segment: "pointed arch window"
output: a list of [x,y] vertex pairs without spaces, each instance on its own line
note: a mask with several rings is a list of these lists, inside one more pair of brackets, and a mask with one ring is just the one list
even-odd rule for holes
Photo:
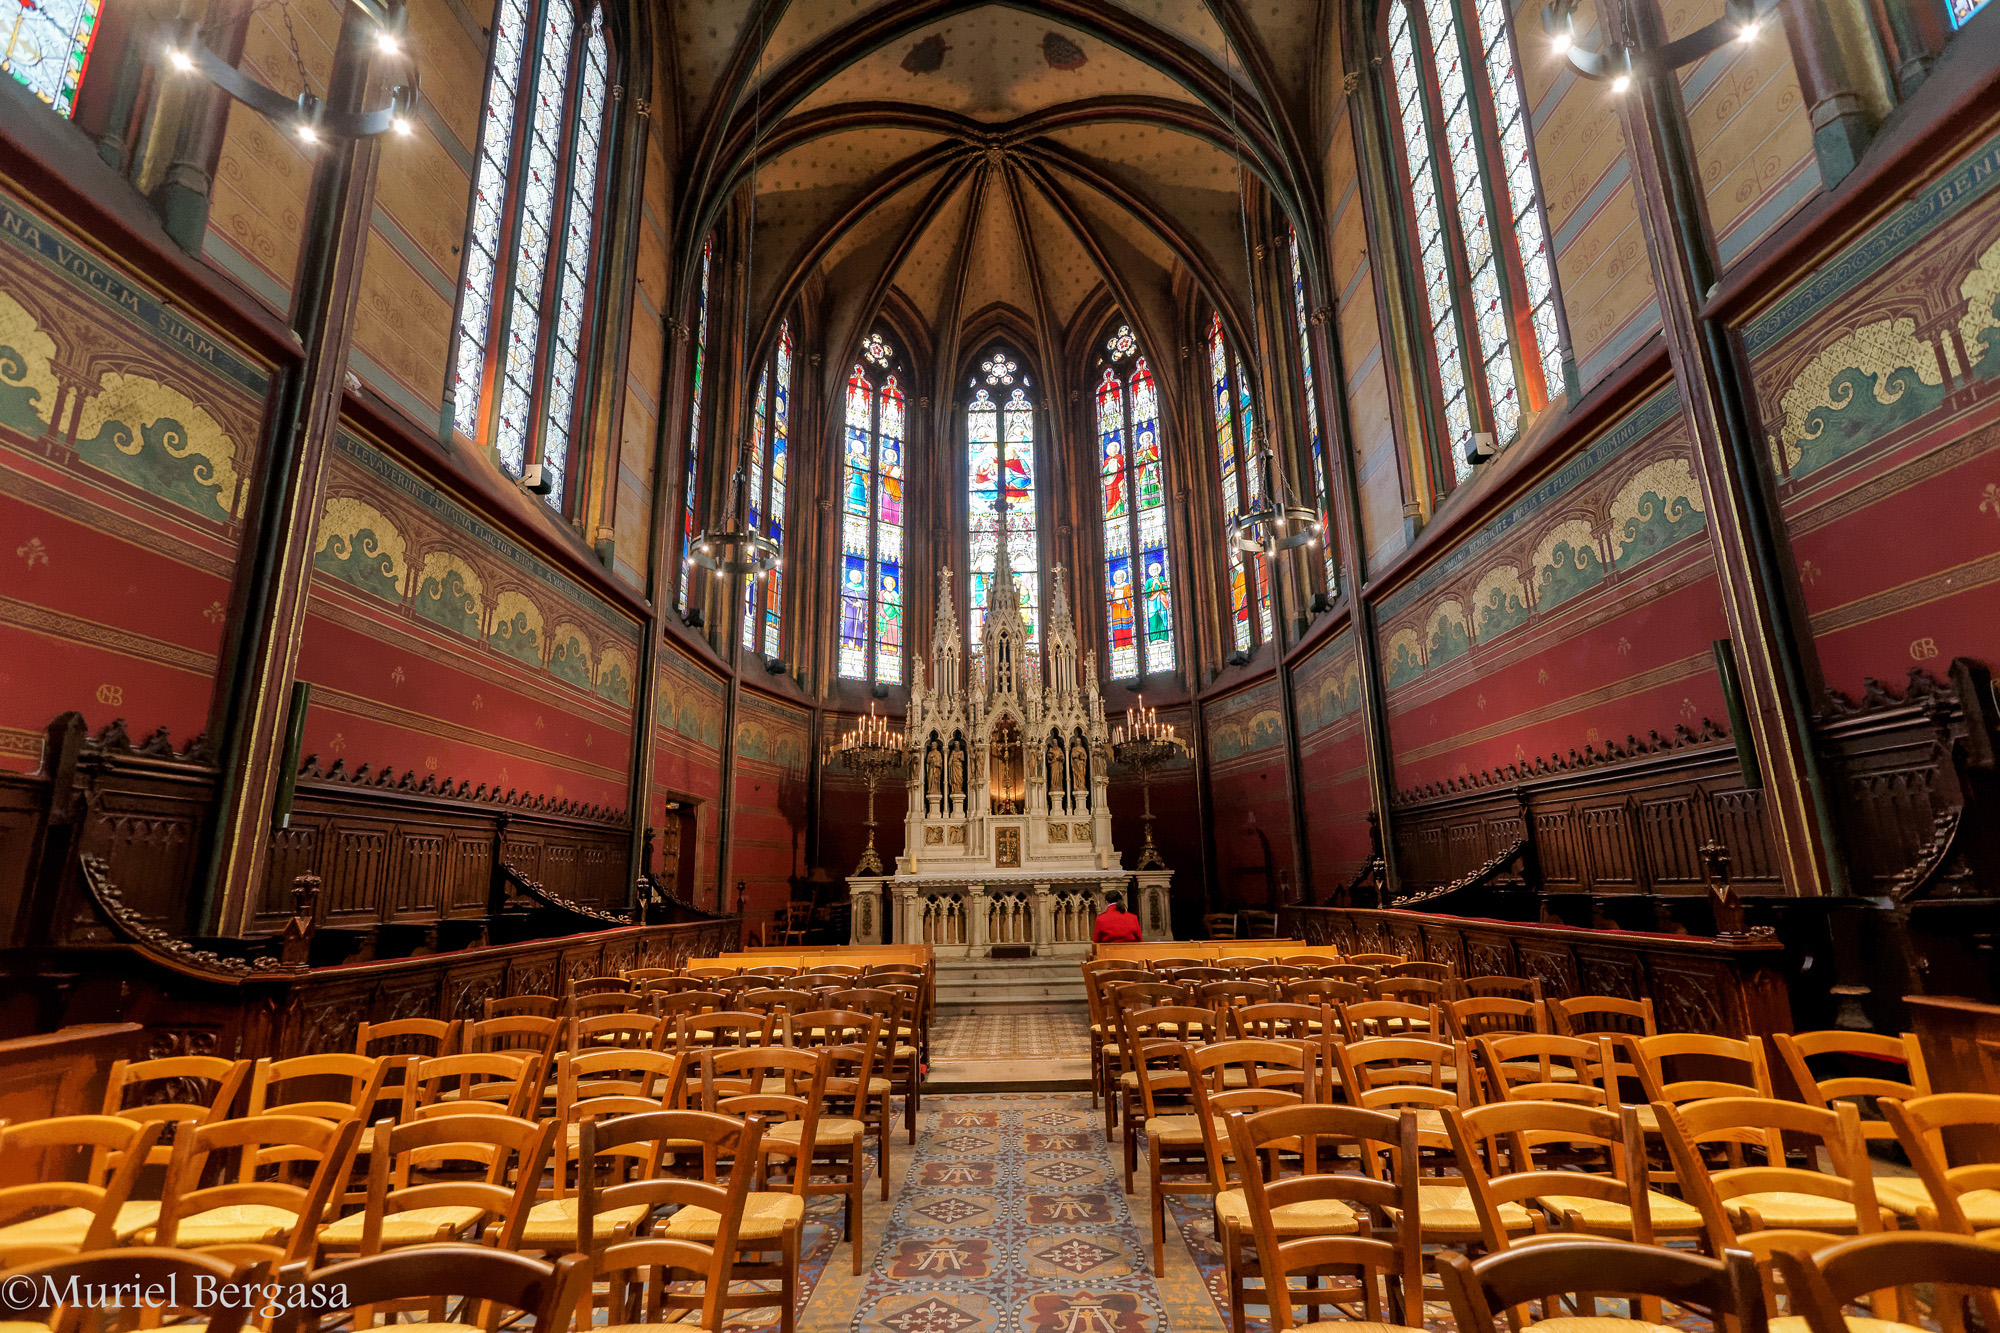
[[0,23],[0,67],[63,117],[73,116],[80,87],[93,50],[100,10],[99,0],[21,0]]
[[582,434],[580,386],[592,313],[594,219],[602,207],[604,147],[615,57],[598,2],[579,9],[574,0],[499,0],[493,31],[493,63],[482,122],[460,297],[450,408],[454,428],[471,441],[491,446],[502,469],[518,479],[539,464],[546,498],[560,510],[570,507],[574,441]]
[[842,479],[841,629],[837,671],[841,678],[895,685],[904,679],[904,493],[907,428],[906,395],[897,371],[901,360],[879,332],[869,335],[847,381]]
[[[1212,315],[1205,336],[1211,391],[1212,420],[1221,482],[1222,523],[1261,500],[1261,488],[1249,449],[1257,438],[1250,383],[1240,358],[1230,351],[1218,313]],[[1264,557],[1230,551],[1228,571],[1231,640],[1237,652],[1249,653],[1257,643],[1271,639],[1273,632],[1268,570]]]
[[1018,360],[1003,348],[995,348],[981,362],[970,383],[973,395],[967,408],[969,601],[971,642],[978,644],[1003,536],[1031,646],[1039,643],[1039,563],[1036,510],[1035,403],[1029,396],[1029,377],[1021,371]]
[[1157,384],[1129,326],[1120,324],[1111,334],[1102,351],[1096,403],[1100,458],[1100,515],[1102,523],[1109,677],[1132,679],[1175,669],[1171,565],[1167,550],[1166,506]]
[[743,648],[770,659],[779,655],[782,644],[781,633],[789,443],[789,409],[793,362],[793,338],[788,320],[780,325],[776,347],[760,375],[752,410],[752,439],[749,453],[748,528],[770,537],[778,547],[778,563],[766,576],[746,579],[741,633]]
[[1421,303],[1437,372],[1436,392],[1454,477],[1461,482],[1471,474],[1466,452],[1474,433],[1491,433],[1500,447],[1515,438],[1525,417],[1565,393],[1562,320],[1510,20],[1499,0],[1392,0],[1384,9],[1393,109],[1401,133],[1408,230],[1422,289]]
[[1296,232],[1287,227],[1287,245],[1303,421],[1306,428],[1307,446],[1321,522],[1324,589],[1328,597],[1338,596],[1339,582],[1332,522],[1332,499],[1335,481],[1325,444],[1316,391],[1316,371],[1311,347],[1302,270],[1299,257]]
[[698,469],[703,420],[702,414],[710,290],[710,275],[715,239],[711,236],[704,243],[700,261],[699,295],[693,337],[693,359],[690,381],[689,423],[686,442],[683,496],[683,536],[681,544],[679,607],[684,613],[692,608],[692,591],[696,569],[691,560],[693,542],[698,531]]

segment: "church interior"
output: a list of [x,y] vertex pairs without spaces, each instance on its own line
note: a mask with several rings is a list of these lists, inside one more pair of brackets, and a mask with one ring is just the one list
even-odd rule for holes
[[[2000,56],[2000,2],[1919,0],[21,0],[0,30],[0,1310],[6,1333],[187,1324],[293,1333],[407,1321],[464,1333],[678,1323],[710,1333],[1273,1333],[1343,1321],[1369,1332],[2000,1333]],[[172,1297],[78,1296],[74,1283],[165,1283]]]

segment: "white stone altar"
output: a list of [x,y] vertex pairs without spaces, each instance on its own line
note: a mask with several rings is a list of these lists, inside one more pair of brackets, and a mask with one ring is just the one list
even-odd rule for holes
[[[929,665],[916,661],[905,734],[912,755],[904,847],[892,876],[850,878],[854,943],[876,943],[891,923],[896,942],[929,942],[941,957],[987,957],[995,945],[1025,945],[1039,955],[1088,952],[1093,922],[1107,893],[1125,890],[1132,880],[1112,842],[1108,802],[1109,735],[1092,654],[1080,652],[1061,565],[1055,566],[1045,649],[1031,645],[1003,544],[980,641],[967,674],[948,570],[941,580]],[[1170,874],[1148,871],[1134,903],[1147,939],[1172,938],[1167,903]]]

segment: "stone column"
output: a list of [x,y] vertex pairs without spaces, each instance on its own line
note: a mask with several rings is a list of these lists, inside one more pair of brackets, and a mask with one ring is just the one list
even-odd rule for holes
[[914,885],[897,885],[893,888],[896,906],[895,944],[918,944],[923,942],[920,908]]
[[1046,882],[1033,885],[1031,925],[1032,952],[1039,957],[1053,952],[1053,907],[1051,887]]
[[1168,941],[1173,939],[1170,890],[1172,871],[1148,871],[1135,874],[1135,901],[1132,908],[1141,920],[1143,942]]
[[967,920],[966,938],[969,957],[986,957],[990,951],[988,924],[989,906],[986,886],[982,885],[971,885],[966,888],[963,898]]
[[850,932],[850,945],[880,945],[883,941],[883,923],[882,919],[884,879],[879,877],[849,878],[851,905]]

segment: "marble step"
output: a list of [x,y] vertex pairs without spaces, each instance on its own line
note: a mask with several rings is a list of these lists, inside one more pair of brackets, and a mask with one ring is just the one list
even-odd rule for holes
[[1019,1010],[1087,1010],[1087,1003],[1077,958],[1004,960],[977,959],[940,962],[936,975],[937,1012],[1003,1012]]

